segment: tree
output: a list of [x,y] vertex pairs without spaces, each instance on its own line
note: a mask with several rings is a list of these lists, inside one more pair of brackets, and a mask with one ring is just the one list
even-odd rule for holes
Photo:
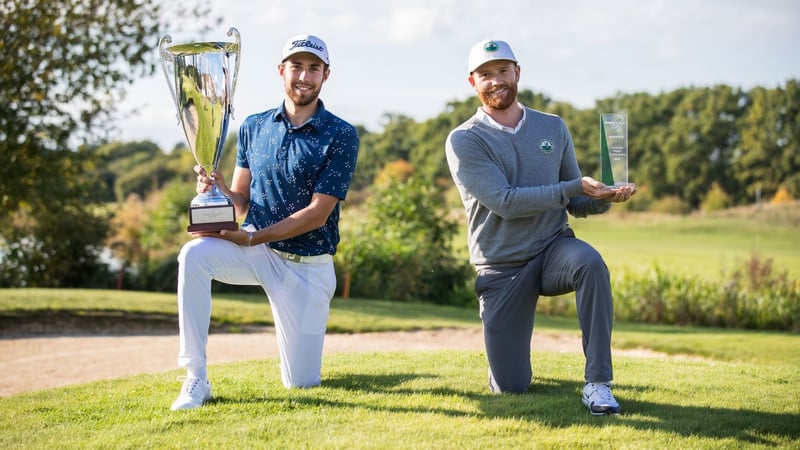
[[757,87],[748,92],[749,105],[746,114],[740,119],[741,141],[734,163],[734,174],[747,189],[749,199],[755,198],[757,191],[763,191],[765,196],[772,196],[777,192],[781,183],[791,187],[800,181],[800,103],[800,86],[797,80],[789,80],[784,88],[768,89]]
[[403,163],[395,163],[387,166],[379,184],[374,185],[374,193],[365,205],[366,210],[354,228],[345,227],[336,257],[337,267],[352,274],[352,295],[359,297],[376,297],[400,301],[420,300],[448,304],[463,304],[473,300],[473,294],[463,296],[461,289],[473,272],[468,263],[454,258],[450,245],[459,225],[448,217],[440,194],[435,187],[410,175]]
[[356,190],[369,187],[385,164],[399,159],[408,160],[410,152],[417,144],[413,131],[418,126],[414,119],[404,115],[398,115],[387,113],[384,116],[383,132],[379,133],[370,133],[360,136],[360,145],[358,165],[351,187]]
[[705,193],[710,189],[713,182],[718,182],[726,191],[734,189],[731,171],[732,152],[738,138],[735,122],[740,113],[739,100],[742,95],[739,91],[726,86],[719,86],[715,88],[701,88],[689,90],[678,104],[670,124],[671,133],[665,142],[665,148],[668,152],[665,156],[667,179],[672,191],[677,193],[693,207],[699,206]]
[[[94,205],[99,177],[87,145],[96,145],[106,139],[119,101],[124,98],[126,86],[141,77],[153,74],[157,61],[156,44],[161,30],[169,26],[168,17],[208,16],[207,0],[190,10],[183,6],[165,6],[156,0],[7,0],[0,4],[0,23],[2,27],[0,65],[0,245],[6,253],[5,259],[17,257],[12,266],[23,273],[52,272],[52,276],[39,277],[45,286],[73,271],[62,265],[96,259],[95,249],[108,233],[103,218],[96,214]],[[78,276],[69,281],[69,286],[81,282]],[[48,242],[59,243],[55,246],[43,246]],[[39,261],[33,270],[31,261]]]

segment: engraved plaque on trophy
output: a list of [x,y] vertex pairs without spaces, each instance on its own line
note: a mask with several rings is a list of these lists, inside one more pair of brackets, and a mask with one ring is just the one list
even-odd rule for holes
[[601,181],[606,185],[610,187],[628,185],[628,148],[627,115],[620,113],[605,113],[600,115],[601,155]]
[[[228,124],[233,112],[232,102],[237,79],[240,57],[240,33],[231,27],[226,35],[234,37],[234,42],[195,42],[173,45],[171,35],[165,35],[160,39],[159,48],[162,66],[176,106],[178,118],[196,162],[210,175],[212,171],[217,170],[227,132]],[[192,200],[189,209],[189,232],[232,230],[238,229],[232,202],[214,186],[210,191],[199,194]]]

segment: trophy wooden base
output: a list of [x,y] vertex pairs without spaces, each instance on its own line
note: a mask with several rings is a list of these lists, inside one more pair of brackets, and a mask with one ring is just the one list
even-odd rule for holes
[[194,206],[189,208],[189,217],[190,223],[186,230],[189,232],[215,232],[225,230],[235,230],[239,229],[239,225],[235,220],[234,205],[215,205],[213,206]]

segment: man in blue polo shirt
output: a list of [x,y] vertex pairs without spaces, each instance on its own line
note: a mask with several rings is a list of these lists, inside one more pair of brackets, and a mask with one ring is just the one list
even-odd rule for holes
[[214,184],[233,201],[237,216],[246,216],[241,230],[194,233],[197,237],[182,248],[179,257],[178,297],[180,334],[179,366],[188,370],[179,396],[172,405],[172,410],[197,408],[213,397],[207,371],[206,349],[211,309],[211,280],[240,285],[261,285],[267,294],[272,309],[279,349],[282,383],[288,388],[306,388],[320,384],[323,343],[329,314],[329,307],[336,285],[332,257],[339,241],[338,225],[340,201],[344,200],[356,166],[359,141],[355,127],[326,110],[319,96],[322,86],[331,73],[327,45],[315,35],[301,35],[289,39],[283,49],[278,71],[284,83],[285,99],[279,107],[249,116],[240,127],[236,167],[229,187],[220,172],[208,174],[198,165],[197,193],[209,191]]

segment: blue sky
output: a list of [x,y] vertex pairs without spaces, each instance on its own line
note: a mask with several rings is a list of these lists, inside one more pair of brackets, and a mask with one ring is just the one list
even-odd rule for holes
[[[793,0],[623,0],[527,0],[523,1],[485,0],[306,0],[301,2],[229,0],[216,3],[215,13],[224,16],[222,23],[200,40],[225,41],[228,27],[236,27],[242,35],[242,56],[234,104],[236,113],[229,130],[234,132],[247,115],[277,106],[283,99],[282,84],[276,69],[282,46],[288,37],[303,33],[317,34],[328,43],[333,71],[320,96],[331,111],[353,123],[379,132],[384,113],[404,114],[422,122],[443,112],[447,103],[474,95],[466,80],[467,53],[473,44],[487,37],[508,40],[519,60],[522,69],[520,86],[581,107],[592,107],[595,100],[619,93],[646,92],[654,94],[682,87],[726,84],[747,89],[757,85],[773,88],[800,76],[800,2]],[[117,124],[121,131],[116,137],[123,140],[152,140],[166,150],[184,140],[164,76],[160,71],[154,77],[141,80],[129,88],[128,99],[120,105],[122,113],[136,109],[138,113]],[[171,32],[174,42],[186,42],[187,36]]]

